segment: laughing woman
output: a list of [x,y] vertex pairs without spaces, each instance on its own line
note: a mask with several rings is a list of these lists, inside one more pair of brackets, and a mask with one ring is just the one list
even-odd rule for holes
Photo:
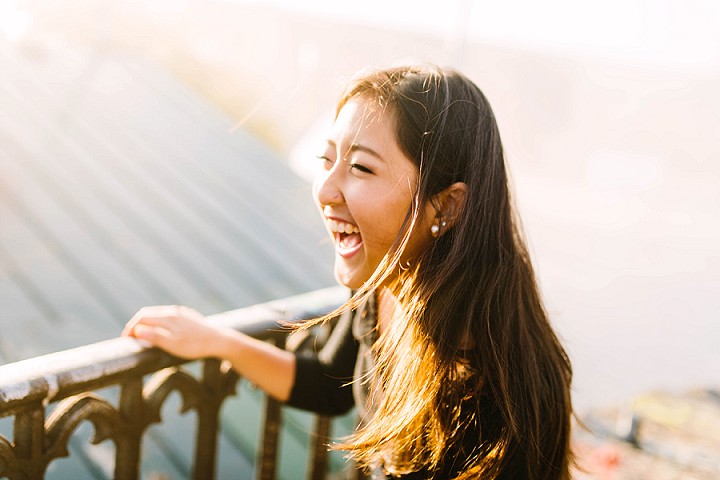
[[148,307],[136,313],[123,332],[186,358],[216,357],[228,360],[241,375],[287,404],[334,415],[356,406],[362,419],[355,433],[334,447],[350,452],[370,478],[439,479],[570,479],[571,364],[549,323],[511,201],[502,147],[494,115],[482,92],[468,79],[456,71],[425,67],[404,67],[363,72],[350,82],[338,105],[336,117],[320,159],[325,168],[312,191],[335,247],[335,278],[355,292],[351,300],[338,311],[342,315],[327,344],[318,354],[296,354],[278,349],[234,331],[218,329],[205,322],[199,313],[184,307]]

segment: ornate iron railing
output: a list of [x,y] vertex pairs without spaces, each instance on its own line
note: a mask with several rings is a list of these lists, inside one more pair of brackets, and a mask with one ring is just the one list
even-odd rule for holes
[[[114,479],[140,479],[140,460],[143,435],[149,426],[161,421],[160,410],[171,392],[180,392],[184,409],[195,410],[197,417],[193,475],[195,479],[214,479],[220,407],[225,399],[235,391],[238,375],[217,359],[207,359],[202,362],[202,372],[197,378],[180,367],[187,362],[155,349],[145,348],[133,339],[117,338],[0,367],[0,418],[14,416],[12,441],[0,435],[0,476],[13,480],[42,479],[51,461],[68,455],[68,440],[82,423],[88,421],[94,426],[93,444],[109,440],[115,443]],[[284,347],[289,330],[281,325],[285,322],[300,320],[328,313],[347,298],[347,291],[341,288],[330,288],[212,316],[211,320]],[[262,434],[258,446],[255,478],[271,479],[276,477],[278,435],[280,430],[281,405],[266,396]],[[319,417],[308,478],[323,478],[325,469],[325,438],[329,427],[328,419]],[[93,392],[109,386],[119,387],[117,406]],[[151,375],[147,382],[142,378]]]

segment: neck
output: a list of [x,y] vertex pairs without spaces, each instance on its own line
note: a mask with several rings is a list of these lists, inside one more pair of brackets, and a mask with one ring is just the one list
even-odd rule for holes
[[388,287],[380,287],[377,291],[377,302],[376,309],[377,307],[378,327],[381,334],[383,332],[392,320],[397,304],[397,298],[395,293]]

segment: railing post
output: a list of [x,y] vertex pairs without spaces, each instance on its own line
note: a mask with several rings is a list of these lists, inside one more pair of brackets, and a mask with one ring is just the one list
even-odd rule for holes
[[[264,414],[262,420],[263,427],[256,460],[256,480],[275,480],[277,468],[276,467],[280,426],[282,416],[281,403],[270,396],[265,396]],[[276,340],[275,344],[280,348],[285,349],[285,336]]]
[[18,471],[11,478],[34,480],[39,480],[43,478],[47,463],[44,454],[45,429],[44,422],[44,409],[41,404],[36,407],[17,413],[14,419],[14,440]]
[[308,480],[324,480],[326,475],[328,463],[328,444],[330,431],[331,421],[330,417],[323,415],[316,415],[315,426],[313,433],[313,437],[310,446],[310,457],[308,475]]
[[202,393],[201,400],[197,407],[197,415],[198,427],[196,436],[194,474],[194,480],[212,480],[215,475],[218,436],[219,432],[219,410],[225,398],[234,391],[237,375],[232,371],[223,372],[221,361],[214,359],[208,359],[203,362]]
[[137,480],[139,475],[142,434],[147,424],[145,417],[145,406],[142,394],[143,383],[141,378],[135,378],[129,380],[122,385],[119,403],[119,412],[128,429],[116,438],[115,480]]

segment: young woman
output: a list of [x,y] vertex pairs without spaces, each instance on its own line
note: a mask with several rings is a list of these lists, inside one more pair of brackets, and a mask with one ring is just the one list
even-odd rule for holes
[[458,72],[429,67],[404,67],[363,72],[350,82],[338,105],[336,118],[320,160],[325,166],[314,187],[314,197],[335,246],[335,277],[354,292],[325,347],[318,354],[296,354],[278,349],[234,331],[220,330],[203,321],[201,314],[184,307],[153,307],[140,310],[123,332],[150,343],[185,358],[217,357],[229,360],[241,375],[286,403],[326,413],[342,413],[355,404],[362,418],[356,432],[337,447],[348,451],[372,478],[568,479],[570,462],[571,364],[548,321],[512,204],[501,143],[493,112],[479,88]]

